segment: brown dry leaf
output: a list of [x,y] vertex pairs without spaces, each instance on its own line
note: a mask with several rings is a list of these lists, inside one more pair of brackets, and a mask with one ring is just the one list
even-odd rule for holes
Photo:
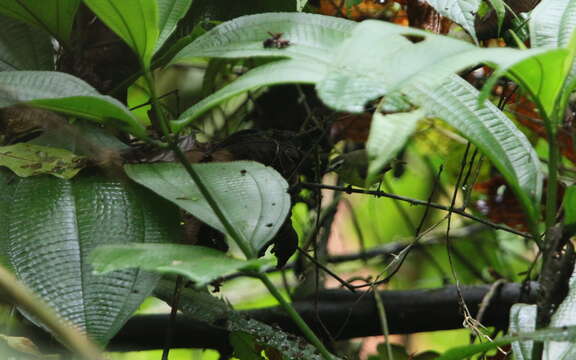
[[364,0],[357,5],[347,8],[345,4],[345,0],[321,0],[320,3],[319,13],[324,15],[344,17],[353,20],[360,20],[381,17],[388,7],[387,3],[381,3],[376,0]]
[[473,188],[486,196],[486,199],[477,201],[476,206],[480,212],[487,216],[490,221],[497,223],[505,224],[520,231],[528,231],[528,225],[520,203],[519,203],[514,194],[507,185],[503,177],[499,175],[486,181],[478,183]]
[[[488,217],[492,222],[504,224],[518,230],[525,232],[529,230],[528,224],[521,205],[512,191],[507,185],[504,179],[501,175],[497,175],[486,181],[478,183],[473,188],[480,193],[485,195],[485,199],[477,201],[475,204],[478,210]],[[559,199],[563,199],[565,189],[562,183],[559,183],[558,194]],[[546,202],[546,189],[547,183],[545,179],[543,189],[544,196],[542,196],[541,203],[543,207]],[[558,204],[559,211],[561,204]]]
[[332,126],[331,131],[331,136],[335,141],[344,140],[349,140],[363,143],[367,141],[370,130],[370,127],[372,119],[372,114],[368,113],[364,113],[360,114],[343,114],[339,116]]
[[[540,138],[546,139],[546,131],[543,123],[535,104],[529,100],[525,96],[513,95],[509,109],[515,116],[517,121],[524,126],[529,129]],[[571,161],[572,163],[576,164],[576,150],[574,142],[574,137],[576,134],[576,129],[573,123],[568,123],[558,129],[558,142],[561,154]]]

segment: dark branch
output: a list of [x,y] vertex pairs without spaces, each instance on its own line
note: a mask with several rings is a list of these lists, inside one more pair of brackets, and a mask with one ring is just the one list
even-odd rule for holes
[[[462,328],[463,319],[459,311],[456,287],[450,286],[443,289],[399,291],[382,291],[381,295],[387,314],[391,334],[401,334]],[[320,292],[317,317],[313,300],[296,302],[295,307],[315,331],[319,329],[318,318],[336,340],[378,335],[382,334],[373,295],[369,293],[353,293],[341,290],[332,290]],[[146,350],[163,348],[164,332],[168,325],[168,315],[147,315],[134,317],[110,343],[110,351]],[[172,344],[174,348],[205,348],[225,350],[229,348],[227,331],[188,318],[181,314],[174,325]],[[527,291],[523,292],[520,284],[510,283],[501,286],[483,316],[483,325],[507,328],[510,307],[517,302],[534,303],[536,291],[534,283]],[[241,312],[267,324],[274,324],[289,332],[298,333],[296,327],[280,308],[272,307],[256,310]],[[475,315],[482,300],[489,290],[490,285],[462,287],[463,296],[471,312]]]

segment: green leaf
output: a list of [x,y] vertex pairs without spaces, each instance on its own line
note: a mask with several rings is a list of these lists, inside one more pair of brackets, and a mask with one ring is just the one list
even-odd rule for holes
[[532,95],[535,101],[540,104],[548,119],[554,118],[553,114],[557,109],[558,98],[561,94],[566,78],[570,72],[571,60],[569,57],[569,52],[565,49],[553,49],[532,56],[514,65],[508,70],[504,68],[495,72],[483,88],[480,101],[487,98],[491,89],[501,75],[507,72],[509,76],[517,82]]
[[416,83],[424,84],[431,88],[442,83],[448,76],[480,63],[484,63],[496,68],[503,73],[511,67],[546,51],[545,49],[522,50],[507,48],[493,48],[483,49],[463,41],[385,22],[368,20],[355,27],[351,35],[336,51],[326,76],[317,86],[318,95],[328,105],[334,109],[349,112],[363,112],[365,103],[376,98],[402,89]]
[[63,179],[69,179],[73,177],[83,168],[84,162],[84,158],[76,155],[68,150],[24,143],[19,143],[12,145],[0,147],[0,166],[4,166],[10,169],[16,174],[21,177],[25,177],[46,174],[50,174]]
[[564,206],[564,223],[567,225],[572,224],[576,224],[576,185],[572,185],[566,189],[563,202]]
[[195,104],[183,112],[177,120],[171,122],[172,129],[177,132],[205,113],[213,107],[232,97],[251,90],[264,86],[285,83],[315,83],[321,79],[325,70],[324,66],[309,62],[305,62],[300,60],[282,60],[261,66],[250,71],[242,76],[238,79]]
[[576,340],[576,325],[564,328],[551,328],[537,331],[499,338],[491,342],[470,345],[453,348],[447,351],[435,360],[459,360],[466,359],[471,356],[480,353],[489,351],[497,348],[497,347],[509,344],[515,341],[524,341],[528,340],[543,341],[572,341]]
[[133,244],[129,245],[113,245],[100,247],[94,250],[91,255],[91,262],[96,272],[100,274],[130,268],[137,268],[167,274],[175,274],[182,275],[195,282],[197,287],[201,287],[223,276],[242,270],[255,270],[271,261],[263,259],[247,261],[233,258],[220,251],[200,246],[168,244]]
[[539,220],[539,208],[543,179],[540,169],[540,163],[536,153],[523,133],[515,127],[509,118],[490,102],[478,104],[478,91],[464,80],[455,75],[447,79],[442,86],[435,88],[429,88],[423,84],[410,87],[405,90],[412,101],[427,110],[430,115],[439,117],[458,130],[487,156],[495,167],[499,170],[518,197],[533,225]]
[[530,39],[533,47],[543,47],[554,48],[565,47],[569,44],[572,33],[576,27],[576,1],[572,0],[542,0],[534,9],[531,13],[529,24],[530,28]]
[[145,129],[123,104],[111,97],[99,94],[95,89],[82,80],[71,75],[58,72],[32,71],[7,71],[0,73],[0,107],[6,107],[23,103],[36,107],[47,109],[99,122],[106,122],[125,130],[138,137],[143,138],[147,137]]
[[84,0],[84,2],[104,23],[130,46],[139,57],[144,69],[148,69],[160,34],[158,26],[157,2],[149,0],[124,0],[120,1],[108,0]]
[[504,22],[506,13],[506,5],[503,0],[489,0],[491,5],[495,12],[497,18],[498,24],[498,34],[502,33],[501,32],[502,26]]
[[566,71],[564,67],[553,69],[557,71],[557,75],[565,79],[563,93],[564,91],[564,103],[568,101],[569,93],[573,90],[576,83],[576,63],[575,59],[576,53],[576,0],[542,0],[531,13],[529,25],[531,43],[533,47],[556,48],[567,48],[569,52],[566,65],[571,67]]
[[234,356],[239,359],[246,360],[264,360],[265,358],[260,354],[261,350],[257,350],[258,346],[253,336],[243,332],[232,332],[229,337],[230,343],[234,350]]
[[[216,27],[194,41],[175,55],[172,64],[183,63],[197,57],[214,57],[237,58],[262,56],[267,57],[288,57],[296,59],[302,59],[328,64],[332,61],[334,48],[344,41],[356,24],[355,22],[338,18],[312,14],[298,13],[268,13],[263,14],[244,16],[222,24]],[[290,42],[289,46],[281,49],[264,47],[262,42],[271,37],[270,33],[282,33],[282,38]]]
[[184,16],[192,4],[192,0],[157,0],[158,20],[159,35],[154,52],[161,48],[164,43],[175,30],[179,20]]
[[[290,198],[287,192],[288,184],[276,171],[257,162],[245,161],[197,164],[192,165],[208,187],[211,194],[230,223],[248,242],[255,254],[275,235],[282,225],[290,209]],[[205,223],[222,232],[227,232],[182,165],[169,163],[152,164],[126,165],[125,170],[130,178],[176,204]]]
[[426,0],[439,14],[448,18],[461,26],[476,40],[475,23],[476,14],[481,4],[481,0]]
[[54,51],[50,37],[47,33],[35,27],[14,19],[0,15],[0,22],[2,25],[2,32],[0,32],[0,71],[25,70],[52,70],[54,67]]
[[179,233],[178,209],[143,188],[121,179],[110,179],[100,175],[91,174],[64,181],[51,176],[41,176],[29,178],[14,178],[9,182],[0,182],[0,193],[10,193],[9,202],[0,205],[5,211],[0,214],[0,231],[3,247],[18,278],[57,311],[59,315],[88,333],[91,338],[104,345],[111,339],[154,288],[159,276],[134,269],[115,272],[105,276],[95,276],[87,258],[89,253],[99,245],[164,242],[178,239]]
[[33,1],[11,0],[0,0],[0,13],[36,26],[43,29],[64,45],[69,45],[70,41],[70,36],[76,13],[81,0],[51,0]]
[[385,115],[378,111],[374,113],[371,124],[369,136],[366,146],[369,157],[369,166],[367,183],[371,183],[370,179],[375,177],[384,167],[402,148],[410,136],[416,128],[418,121],[425,116],[424,110],[416,110],[411,112],[389,114]]

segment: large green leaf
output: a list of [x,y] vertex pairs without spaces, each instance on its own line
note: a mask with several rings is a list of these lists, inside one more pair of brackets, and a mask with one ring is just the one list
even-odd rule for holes
[[86,257],[97,245],[162,242],[174,240],[179,228],[178,209],[144,189],[121,179],[110,179],[94,174],[78,177],[72,180],[62,180],[47,175],[29,178],[14,178],[9,182],[0,182],[0,193],[9,193],[10,197],[0,207],[6,210],[0,213],[0,239],[17,277],[41,297],[63,317],[85,331],[95,340],[103,345],[117,332],[154,288],[159,276],[134,269],[115,272],[105,276],[96,276]]
[[54,67],[54,51],[49,34],[35,27],[14,19],[0,15],[0,22],[2,25],[2,32],[0,32],[0,71],[27,70],[52,70]]
[[33,1],[11,0],[0,0],[0,12],[13,18],[18,19],[41,28],[65,45],[69,45],[70,36],[76,13],[81,0],[51,0]]
[[421,110],[417,110],[410,112],[399,113],[384,115],[378,111],[374,113],[371,124],[369,137],[366,146],[369,158],[368,178],[367,183],[371,183],[370,179],[378,174],[382,169],[402,148],[410,136],[416,128],[417,122],[424,117],[425,112]]
[[[333,49],[341,43],[349,34],[356,24],[352,21],[319,15],[299,13],[268,13],[263,14],[244,16],[222,24],[200,37],[180,51],[173,59],[171,63],[182,63],[197,57],[215,57],[236,58],[261,56],[270,57],[288,57],[321,62],[328,64],[333,60]],[[265,48],[262,42],[271,37],[270,33],[282,33],[282,38],[291,42],[288,47],[280,49],[274,47]]]
[[475,21],[477,12],[481,3],[481,0],[427,0],[428,3],[439,13],[460,25],[476,40]]
[[109,122],[139,137],[146,137],[145,129],[123,104],[111,97],[99,94],[95,89],[82,80],[71,75],[58,72],[32,71],[7,71],[0,73],[0,107],[5,107],[23,103],[29,105],[59,112],[99,122]]
[[464,80],[454,75],[448,78],[440,87],[430,88],[422,84],[417,84],[405,90],[413,102],[420,105],[432,115],[439,117],[458,130],[482,151],[498,169],[505,178],[520,200],[527,212],[532,223],[536,223],[539,217],[539,206],[543,180],[537,155],[524,134],[495,106],[488,102],[478,104],[478,91]]
[[242,260],[229,257],[225,253],[209,248],[199,246],[168,244],[135,244],[131,245],[113,245],[96,248],[91,256],[91,261],[96,272],[103,273],[136,267],[165,274],[175,274],[182,275],[195,282],[199,288],[223,276],[242,270],[257,270],[262,265],[270,262],[264,259]]
[[237,80],[226,86],[195,104],[183,112],[177,120],[170,122],[174,131],[178,131],[203,114],[213,107],[232,97],[242,93],[259,87],[284,83],[317,83],[324,75],[325,67],[311,62],[305,62],[301,60],[282,60],[258,67],[245,74]]
[[[546,49],[521,50],[506,48],[482,49],[463,41],[385,22],[368,20],[356,25],[347,21],[330,19],[321,15],[299,14],[271,14],[247,16],[222,24],[194,41],[178,54],[173,61],[177,63],[196,57],[223,57],[230,58],[256,56],[287,57],[301,60],[300,64],[313,63],[318,67],[325,66],[325,77],[316,85],[319,96],[326,104],[335,109],[350,112],[362,112],[366,102],[415,82],[425,82],[431,87],[441,83],[447,76],[482,62],[498,68],[500,77],[507,70],[540,54],[547,53]],[[262,43],[267,31],[283,33],[282,38],[291,42],[287,48],[265,48]]]
[[140,58],[142,64],[145,69],[148,69],[160,34],[159,30],[157,2],[150,0],[124,0],[120,1],[108,0],[84,0],[84,2],[106,25],[126,42]]
[[369,20],[363,22],[353,29],[352,34],[336,51],[326,76],[317,86],[318,94],[325,103],[335,109],[350,112],[362,112],[366,102],[415,83],[424,83],[429,87],[440,85],[446,77],[477,64],[484,63],[498,69],[498,76],[503,75],[509,68],[527,61],[537,55],[548,52],[546,49],[521,50],[508,48],[495,48],[483,49],[463,41],[385,22]]
[[[195,169],[229,222],[244,238],[255,254],[275,235],[282,225],[290,209],[290,198],[287,192],[288,186],[286,182],[276,171],[257,162],[244,161],[239,162],[194,164]],[[125,169],[129,177],[179,206],[205,223],[224,233],[226,230],[182,165],[169,163],[126,165]]]
[[572,61],[569,51],[561,48],[562,49],[554,49],[537,54],[523,61],[512,66],[509,70],[503,69],[496,71],[488,81],[480,98],[482,100],[488,97],[489,92],[500,76],[507,72],[509,76],[532,94],[534,99],[538,103],[549,119],[553,117],[553,113],[557,111],[558,103],[558,99],[562,92],[566,78],[570,72]]
[[567,102],[569,94],[573,90],[576,85],[576,63],[575,59],[576,53],[576,0],[542,0],[538,6],[532,12],[530,18],[530,36],[532,47],[559,48],[567,48],[569,52],[567,61],[570,68],[566,70],[563,68],[558,68],[558,75],[565,79],[564,90],[564,97],[563,102]]
[[547,47],[551,48],[566,47],[570,41],[573,32],[576,27],[576,0],[542,0],[531,13],[529,25],[530,25],[530,38],[532,47]]
[[155,46],[155,52],[162,47],[162,46],[176,28],[178,22],[186,13],[192,4],[192,0],[157,0],[158,20],[159,37]]

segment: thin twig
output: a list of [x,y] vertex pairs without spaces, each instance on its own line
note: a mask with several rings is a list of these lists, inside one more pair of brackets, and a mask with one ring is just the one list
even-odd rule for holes
[[314,265],[321,269],[338,281],[340,284],[348,289],[353,292],[355,292],[355,288],[348,283],[348,282],[344,280],[325,266],[318,262],[315,258],[311,256],[305,251],[299,247],[298,246],[298,251],[308,259],[314,263]]
[[162,360],[168,360],[169,352],[172,345],[172,342],[176,319],[177,314],[180,300],[180,296],[183,284],[183,277],[179,275],[176,277],[176,281],[174,286],[174,290],[171,303],[170,321],[169,325],[166,329],[165,339],[165,343],[162,354]]
[[377,196],[378,197],[385,197],[410,203],[411,205],[426,206],[441,210],[446,211],[474,220],[497,230],[501,230],[530,239],[534,237],[527,233],[519,231],[504,225],[494,223],[490,221],[468,213],[461,209],[456,208],[452,209],[448,206],[441,205],[436,203],[429,203],[425,201],[388,193],[382,191],[366,190],[354,188],[351,186],[336,186],[323,184],[309,183],[301,183],[302,187],[310,189],[323,189],[337,191],[341,191],[349,194],[354,193]]

